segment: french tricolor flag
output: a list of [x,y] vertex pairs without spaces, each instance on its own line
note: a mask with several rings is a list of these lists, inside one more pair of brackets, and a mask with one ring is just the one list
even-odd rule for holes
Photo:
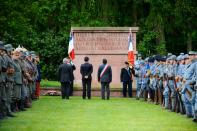
[[68,50],[68,54],[72,61],[75,57],[74,48],[74,41],[73,34],[71,31],[70,35],[69,44]]
[[131,32],[129,33],[128,44],[128,60],[129,64],[134,65],[134,55],[133,46],[132,39]]

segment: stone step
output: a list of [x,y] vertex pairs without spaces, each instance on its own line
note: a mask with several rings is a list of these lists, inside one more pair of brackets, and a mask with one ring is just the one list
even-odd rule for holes
[[[61,95],[61,91],[60,88],[54,87],[55,88],[49,87],[51,88],[41,88],[41,95],[50,95],[57,96]],[[110,96],[115,97],[122,97],[122,88],[111,88],[110,91]],[[92,96],[101,96],[101,89],[99,88],[92,88],[91,93]],[[76,96],[82,96],[82,86],[81,88],[77,88],[76,90],[74,87],[73,95]],[[134,97],[136,93],[136,89],[133,89],[133,95]]]

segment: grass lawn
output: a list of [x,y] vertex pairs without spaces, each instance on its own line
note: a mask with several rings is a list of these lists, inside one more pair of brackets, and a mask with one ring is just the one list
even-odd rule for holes
[[[39,84],[41,84],[41,88],[47,88],[49,89],[54,88],[52,89],[56,88],[59,89],[61,87],[61,83],[57,81],[51,81],[42,79],[41,83]],[[80,85],[74,84],[74,88],[76,88],[76,89],[80,87],[78,86]]]
[[41,83],[41,87],[46,87],[44,88],[49,87],[47,88],[54,87],[52,88],[56,87],[60,87],[61,84],[57,81],[50,81],[42,79]]
[[[60,82],[56,81],[51,81],[42,79],[41,83],[39,84],[41,84],[41,88],[48,89],[60,89],[61,85]],[[74,84],[74,89],[79,90],[83,89],[82,88],[81,86],[83,85]],[[110,84],[111,88],[110,86],[110,90],[121,90],[123,89],[119,87],[119,88],[111,86]],[[100,85],[99,83],[99,87],[93,87],[92,90],[100,90]]]
[[44,96],[39,101],[35,101],[32,108],[27,111],[16,113],[17,117],[13,118],[8,118],[0,122],[0,131],[44,131],[48,130],[53,131],[113,131],[152,131],[197,131],[197,124],[194,123],[189,119],[182,115],[168,111],[163,109],[159,106],[148,103],[141,101],[136,101],[135,99],[119,98],[112,98],[109,100],[102,100],[98,97],[94,98],[91,100],[82,100],[81,97],[72,97],[69,101],[60,99],[60,97],[56,97]]

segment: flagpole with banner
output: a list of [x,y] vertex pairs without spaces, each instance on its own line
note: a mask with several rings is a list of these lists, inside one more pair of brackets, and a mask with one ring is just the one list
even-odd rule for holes
[[128,39],[128,61],[130,65],[134,65],[134,52],[133,48],[132,35],[131,28],[130,31]]
[[72,61],[73,60],[75,59],[74,46],[74,40],[73,33],[71,30],[70,34],[69,43],[68,51],[68,55]]

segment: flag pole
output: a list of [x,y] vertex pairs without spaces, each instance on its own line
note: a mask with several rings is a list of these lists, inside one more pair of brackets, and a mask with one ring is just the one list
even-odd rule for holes
[[75,58],[74,47],[74,39],[73,30],[71,29],[70,33],[69,42],[68,51],[68,55],[71,61]]
[[133,49],[132,39],[132,35],[131,28],[129,28],[129,38],[128,43],[129,41],[128,45],[129,43],[128,56],[128,61],[130,66],[133,66],[134,63],[133,62],[134,58]]
[[130,28],[130,35],[131,33],[131,26]]

